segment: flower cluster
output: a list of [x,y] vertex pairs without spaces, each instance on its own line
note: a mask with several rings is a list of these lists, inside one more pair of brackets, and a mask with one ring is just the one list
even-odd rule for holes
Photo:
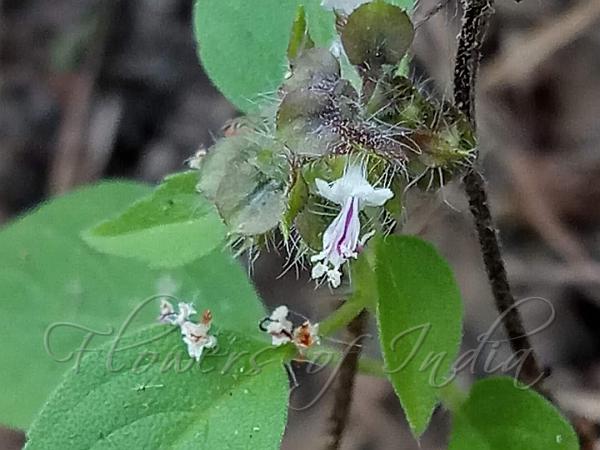
[[311,258],[312,263],[316,263],[312,269],[312,279],[318,279],[325,277],[333,288],[339,287],[341,283],[341,275],[340,267],[348,260],[356,257],[366,242],[374,233],[368,233],[360,237],[361,226],[358,213],[366,206],[381,206],[394,196],[389,188],[374,188],[367,179],[364,165],[350,164],[346,168],[342,177],[330,183],[320,179],[315,180],[318,193],[322,197],[340,206],[341,210],[325,231],[323,235],[323,244],[322,251]]
[[289,314],[289,309],[284,305],[278,307],[272,312],[270,316],[265,318],[261,321],[259,326],[261,330],[266,332],[271,335],[273,345],[278,346],[289,343],[293,343],[301,352],[311,346],[320,344],[320,339],[318,335],[318,331],[319,325],[306,320],[300,325],[294,328],[292,322],[287,318]]
[[199,361],[203,352],[204,348],[210,349],[216,346],[217,342],[216,337],[209,334],[212,321],[212,315],[210,310],[205,310],[197,324],[189,320],[190,316],[196,314],[195,306],[190,303],[179,303],[177,312],[172,304],[166,300],[162,299],[160,306],[160,314],[158,318],[158,322],[179,326],[181,330],[182,338],[187,347],[189,356]]

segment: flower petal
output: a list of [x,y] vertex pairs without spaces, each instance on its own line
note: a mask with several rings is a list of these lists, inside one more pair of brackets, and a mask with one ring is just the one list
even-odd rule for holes
[[317,192],[322,197],[335,203],[337,203],[337,202],[333,197],[332,187],[329,183],[324,180],[317,178],[315,181]]
[[381,206],[394,196],[393,192],[387,188],[376,188],[378,189],[373,189],[369,192],[365,192],[360,198],[362,206]]
[[338,288],[341,284],[341,273],[338,268],[330,270],[327,273],[328,282],[329,282],[332,288]]

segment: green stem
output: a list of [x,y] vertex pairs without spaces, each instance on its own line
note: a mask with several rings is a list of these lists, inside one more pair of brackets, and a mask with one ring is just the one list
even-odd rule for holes
[[339,330],[347,326],[366,306],[365,302],[361,298],[360,296],[351,296],[351,297],[319,324],[319,334],[324,337],[330,336]]

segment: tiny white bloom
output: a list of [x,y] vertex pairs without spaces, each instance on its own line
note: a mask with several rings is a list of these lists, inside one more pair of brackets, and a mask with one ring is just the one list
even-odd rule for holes
[[158,321],[162,323],[175,324],[176,314],[173,305],[168,301],[164,299],[161,299],[160,308],[160,313],[158,319]]
[[320,339],[318,335],[319,324],[312,324],[307,320],[300,326],[295,329],[293,335],[294,340],[294,344],[301,350],[311,347],[311,346],[320,344]]
[[323,250],[310,259],[314,264],[311,275],[313,279],[319,279],[325,276],[332,287],[337,288],[341,283],[341,274],[340,267],[351,258],[356,258],[361,247],[373,233],[367,233],[361,240],[359,213],[364,206],[380,206],[393,197],[392,190],[385,188],[374,188],[367,179],[364,166],[352,164],[347,167],[343,176],[333,182],[329,183],[321,179],[315,181],[319,195],[342,207],[341,211],[324,232],[323,239]]
[[292,329],[293,327],[292,322],[287,319],[289,312],[287,306],[283,305],[275,309],[268,318],[263,319],[260,325],[260,328],[270,334],[272,338],[272,345],[279,346],[289,342],[292,340]]
[[184,343],[186,343],[189,356],[197,360],[197,361],[201,358],[204,348],[213,348],[217,343],[216,337],[209,334],[212,318],[211,312],[207,310],[204,313],[200,323],[196,324],[188,321],[184,322],[181,326],[181,331]]
[[188,321],[191,315],[196,314],[197,311],[192,303],[186,303],[180,302],[178,305],[179,312],[178,313],[174,323],[180,326],[187,321]]
[[324,8],[328,10],[334,10],[349,14],[355,9],[362,4],[367,3],[372,0],[322,0],[321,5]]

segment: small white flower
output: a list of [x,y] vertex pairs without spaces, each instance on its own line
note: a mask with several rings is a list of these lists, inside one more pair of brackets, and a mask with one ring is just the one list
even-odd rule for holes
[[345,14],[349,14],[355,9],[362,4],[367,3],[372,0],[322,0],[321,5],[324,8],[328,10],[334,10],[345,13]]
[[301,350],[311,347],[311,346],[320,344],[320,339],[318,335],[319,324],[312,324],[307,320],[300,326],[295,329],[293,335],[293,340],[295,345]]
[[279,346],[292,341],[292,329],[293,327],[292,322],[287,319],[289,312],[288,307],[283,305],[276,308],[269,317],[264,319],[261,321],[260,328],[270,334],[272,338],[272,345]]
[[364,206],[380,206],[393,197],[392,190],[385,188],[375,188],[367,180],[364,165],[349,165],[346,169],[344,175],[336,181],[329,183],[321,179],[315,181],[319,195],[341,206],[341,211],[324,232],[323,239],[323,250],[318,254],[313,256],[311,260],[314,264],[312,271],[312,279],[319,279],[325,276],[332,287],[337,288],[341,283],[341,274],[340,267],[351,258],[356,258],[361,247],[373,233],[367,233],[361,240],[359,213]]
[[168,301],[164,299],[161,299],[160,308],[160,313],[158,319],[159,322],[162,323],[175,324],[176,317],[177,315],[172,304]]
[[187,303],[179,302],[178,307],[179,311],[175,320],[174,324],[181,326],[187,321],[188,321],[191,315],[196,314],[197,311],[192,303]]
[[209,335],[212,319],[211,313],[207,309],[204,313],[200,323],[196,324],[188,321],[184,322],[181,326],[181,331],[184,343],[186,343],[189,356],[199,361],[205,347],[206,348],[213,348],[217,343],[216,337]]

